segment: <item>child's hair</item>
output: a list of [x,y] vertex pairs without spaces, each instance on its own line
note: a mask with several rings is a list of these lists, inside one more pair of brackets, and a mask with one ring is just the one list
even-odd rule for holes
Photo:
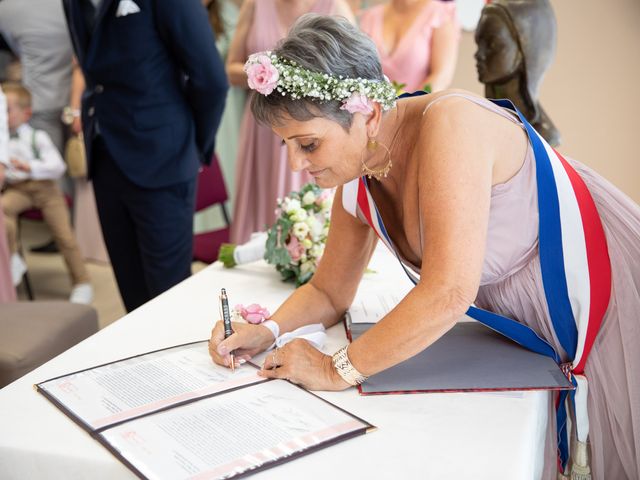
[[18,105],[22,108],[30,108],[32,105],[32,97],[30,91],[25,87],[21,84],[16,82],[6,82],[1,84],[2,91],[6,94],[13,94],[17,97],[18,101]]

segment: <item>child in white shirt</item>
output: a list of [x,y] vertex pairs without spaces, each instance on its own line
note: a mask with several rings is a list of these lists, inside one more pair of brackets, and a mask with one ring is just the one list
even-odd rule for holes
[[73,286],[70,301],[78,303],[90,303],[93,298],[93,291],[89,281],[89,277],[71,226],[68,208],[63,195],[56,182],[62,175],[66,168],[61,156],[46,132],[34,129],[27,123],[31,116],[31,95],[23,85],[11,83],[2,86],[7,101],[7,114],[10,137],[8,143],[8,158],[4,159],[0,157],[0,185],[3,181],[7,184],[0,201],[6,220],[6,226],[9,248],[12,255],[11,263],[13,280],[15,285],[19,284],[26,269],[24,261],[18,253],[16,229],[18,214],[33,207],[40,209],[69,270]]

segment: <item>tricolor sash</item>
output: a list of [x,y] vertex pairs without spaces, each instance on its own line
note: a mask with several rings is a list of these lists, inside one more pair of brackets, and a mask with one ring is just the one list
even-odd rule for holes
[[[584,367],[609,304],[611,292],[611,267],[605,233],[593,199],[586,185],[574,168],[539,135],[509,100],[491,100],[497,105],[517,113],[526,131],[535,156],[539,215],[539,252],[544,290],[553,328],[560,343],[572,363],[562,366],[576,389],[570,392],[560,392],[557,399],[558,470],[564,474],[569,456],[569,434],[566,423],[568,401],[572,402],[576,417],[575,421],[578,440],[586,444],[589,428],[587,409],[587,379],[584,374]],[[343,186],[343,205],[346,211],[366,221],[374,230],[380,239],[397,257],[406,273],[415,285],[420,278],[402,261],[386,229],[370,192],[367,179],[363,176]],[[466,314],[532,351],[551,357],[560,364],[561,358],[551,345],[528,326],[503,316],[471,306]]]

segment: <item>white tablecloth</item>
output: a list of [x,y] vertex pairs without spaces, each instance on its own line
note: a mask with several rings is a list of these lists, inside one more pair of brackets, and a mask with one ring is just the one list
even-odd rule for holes
[[[354,388],[341,392],[319,395],[379,427],[377,431],[311,454],[255,475],[255,479],[361,479],[487,479],[532,480],[541,476],[549,394],[545,392],[430,394],[360,397]],[[221,287],[227,288],[232,305],[257,302],[274,310],[292,290],[291,285],[280,282],[274,268],[261,262],[228,270],[214,264],[0,391],[0,479],[129,479],[135,476],[97,442],[33,389],[33,384],[62,374],[164,347],[207,338],[218,315],[217,297]],[[374,257],[371,267],[379,273],[366,275],[361,288],[373,289],[408,281],[392,257],[380,251]],[[326,350],[329,354],[346,342],[342,325],[331,328]]]

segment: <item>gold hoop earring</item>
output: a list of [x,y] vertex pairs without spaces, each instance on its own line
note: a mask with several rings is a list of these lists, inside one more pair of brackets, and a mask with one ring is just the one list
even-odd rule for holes
[[369,138],[367,142],[367,151],[375,152],[380,145],[385,151],[385,159],[388,158],[388,162],[381,168],[377,170],[370,169],[365,163],[364,158],[364,150],[361,155],[362,174],[367,176],[369,179],[372,177],[379,181],[383,178],[386,178],[392,167],[392,162],[389,149],[382,143],[376,141],[375,139]]

